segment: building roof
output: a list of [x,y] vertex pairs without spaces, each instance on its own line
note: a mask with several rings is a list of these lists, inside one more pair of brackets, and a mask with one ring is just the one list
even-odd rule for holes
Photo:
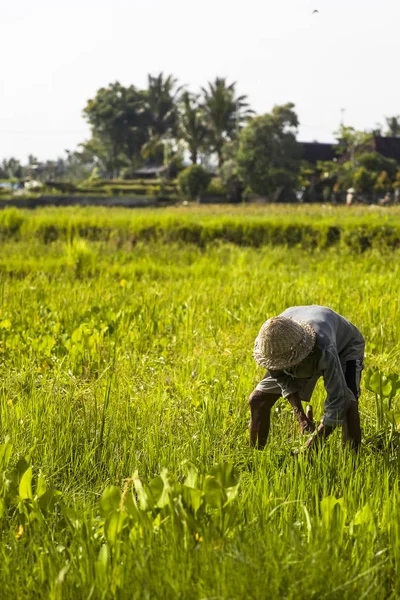
[[374,136],[373,144],[375,151],[387,158],[395,159],[400,164],[400,137],[390,137]]
[[134,175],[139,177],[142,176],[150,176],[162,174],[168,170],[168,167],[163,165],[159,165],[155,166],[144,166],[140,168],[135,171]]
[[[319,161],[330,161],[339,157],[338,149],[340,148],[340,144],[334,144],[314,142],[299,142],[302,149],[302,158],[310,163],[315,164]],[[369,144],[369,148],[374,150],[380,154],[387,158],[394,159],[400,164],[400,137],[386,137],[374,135],[372,140]],[[340,161],[348,160],[349,154],[345,152],[342,155]],[[364,151],[368,151],[367,146]]]
[[315,164],[319,161],[331,161],[338,156],[337,150],[339,146],[338,144],[323,143],[315,142],[299,142],[302,149],[302,159],[311,163]]

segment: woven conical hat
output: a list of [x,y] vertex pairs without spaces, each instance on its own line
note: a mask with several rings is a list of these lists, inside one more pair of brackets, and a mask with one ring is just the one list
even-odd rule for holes
[[278,316],[267,320],[262,326],[255,341],[254,352],[254,357],[258,364],[268,369],[279,370],[292,367],[298,364],[311,353],[315,344],[316,335],[314,330],[309,323],[285,317]]

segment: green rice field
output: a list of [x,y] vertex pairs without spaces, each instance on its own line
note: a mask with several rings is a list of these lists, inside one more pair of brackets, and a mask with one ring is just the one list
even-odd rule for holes
[[[176,208],[150,212],[95,209],[4,210],[0,215],[0,599],[24,599],[203,599],[368,599],[393,600],[400,597],[400,467],[398,454],[400,425],[400,208],[262,207]],[[362,332],[367,342],[360,408],[364,442],[358,455],[342,448],[340,431],[334,432],[321,453],[310,458],[291,454],[303,441],[287,401],[279,401],[273,413],[270,439],[264,451],[248,448],[248,396],[264,373],[252,358],[253,342],[263,321],[292,305],[325,304],[349,318]],[[325,392],[320,382],[312,402],[316,418],[321,418]]]

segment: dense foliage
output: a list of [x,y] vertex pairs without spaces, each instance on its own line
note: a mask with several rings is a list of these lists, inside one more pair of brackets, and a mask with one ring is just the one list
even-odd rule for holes
[[181,172],[178,177],[178,184],[180,189],[184,196],[192,200],[196,199],[200,194],[206,190],[211,178],[208,172],[200,165],[191,165]]
[[244,182],[254,193],[273,199],[275,193],[283,188],[291,189],[295,187],[297,175],[300,167],[301,152],[296,140],[296,134],[298,122],[293,103],[284,106],[274,107],[272,113],[263,116],[255,117],[241,133],[239,141],[239,147],[237,156],[238,172]]
[[[31,154],[24,165],[14,158],[3,159],[0,170],[0,193],[4,187],[9,194],[19,193],[13,187],[25,183],[31,191],[47,192],[40,187],[45,183],[50,188],[56,184],[87,181],[96,176],[107,180],[140,178],[144,173],[146,177],[160,177],[166,180],[174,179],[189,162],[194,165],[200,163],[208,172],[221,178],[226,189],[226,198],[234,203],[256,195],[270,201],[296,202],[300,196],[306,202],[344,202],[346,193],[350,188],[354,200],[371,203],[400,201],[400,172],[397,162],[399,152],[396,143],[388,154],[396,159],[387,158],[378,152],[374,144],[374,135],[400,136],[399,117],[387,117],[387,130],[380,128],[366,132],[342,125],[336,133],[335,159],[325,162],[311,158],[312,163],[302,162],[304,147],[297,139],[298,118],[293,103],[274,106],[270,113],[255,115],[244,94],[237,94],[237,84],[218,76],[197,92],[190,91],[173,76],[160,73],[148,76],[147,88],[143,89],[132,84],[125,86],[117,81],[99,89],[86,103],[82,113],[90,126],[90,138],[80,144],[78,150],[68,151],[66,158],[42,162]],[[389,145],[393,145],[393,139],[389,137]]]

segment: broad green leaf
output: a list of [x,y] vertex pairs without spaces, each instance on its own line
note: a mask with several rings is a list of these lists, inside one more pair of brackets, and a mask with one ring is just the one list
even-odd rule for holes
[[60,491],[51,489],[44,492],[39,498],[39,506],[43,513],[49,513],[53,511],[56,504],[60,499],[61,495]]
[[80,516],[76,510],[72,508],[68,507],[63,507],[62,505],[62,510],[64,515],[69,523],[75,528],[73,529],[79,529],[82,523]]
[[25,457],[21,457],[18,461],[15,468],[16,468],[18,472],[22,475],[29,467],[30,466],[28,461],[27,461]]
[[97,566],[104,571],[106,571],[109,563],[110,554],[109,552],[109,548],[107,544],[103,544],[100,549],[97,560]]
[[124,495],[124,500],[123,505],[125,509],[129,515],[137,517],[138,515],[138,509],[135,497],[134,496],[131,489],[125,494]]
[[161,473],[161,477],[163,485],[162,493],[157,503],[158,508],[163,508],[171,503],[171,498],[174,494],[174,490],[169,480],[168,473],[167,469],[162,469]]
[[145,489],[138,475],[137,470],[133,476],[133,481],[135,489],[139,502],[139,506],[142,511],[146,511],[151,509],[152,505],[151,501],[148,494]]
[[39,498],[46,492],[47,488],[45,479],[42,473],[39,473],[39,474],[36,487],[36,496]]
[[338,499],[333,496],[326,496],[321,500],[320,505],[320,510],[322,518],[323,525],[328,528],[332,526],[332,522],[338,519],[343,524],[346,513],[346,511],[343,498]]
[[187,506],[193,510],[195,514],[196,514],[202,504],[203,498],[203,492],[198,489],[190,487],[185,484],[182,487],[182,492],[183,498]]
[[100,511],[102,516],[106,516],[112,511],[119,509],[121,505],[122,493],[119,487],[113,486],[108,486],[103,492],[99,502],[100,506]]
[[195,488],[197,487],[198,475],[198,471],[196,467],[192,464],[188,464],[187,469],[187,475],[184,482],[184,485],[190,488]]
[[228,488],[233,487],[238,485],[239,481],[239,475],[232,463],[220,463],[212,468],[210,471],[210,475],[215,477],[221,484],[224,488]]
[[390,397],[392,390],[392,382],[388,379],[386,377],[382,377],[382,384],[381,393],[383,397]]
[[24,473],[21,478],[19,485],[19,495],[21,499],[26,500],[28,499],[31,500],[33,499],[32,486],[32,467],[29,467]]
[[390,399],[392,399],[397,393],[400,389],[400,378],[398,374],[391,374],[388,376],[388,380],[390,380],[392,389],[391,390]]
[[113,510],[108,516],[105,523],[104,528],[105,535],[107,540],[112,547],[116,544],[119,534],[122,530],[125,522],[128,517],[126,513],[119,510]]
[[225,491],[226,491],[228,501],[231,502],[235,499],[238,493],[239,489],[239,485],[237,485],[226,489]]
[[369,525],[374,526],[374,523],[373,514],[370,507],[368,503],[366,503],[356,514],[354,520],[354,525]]
[[12,449],[13,447],[11,443],[7,442],[0,444],[0,470],[5,470],[5,469],[8,465],[11,457]]
[[227,499],[225,491],[220,482],[215,479],[215,477],[208,475],[205,479],[203,488],[204,492],[205,499],[208,505],[214,508],[222,508]]
[[400,411],[393,410],[391,411],[385,411],[385,415],[388,420],[391,424],[394,428],[395,427],[398,431],[400,427]]
[[157,475],[149,484],[149,492],[150,490],[155,505],[157,505],[163,493],[164,487],[164,483],[161,477]]
[[375,371],[370,375],[369,379],[366,384],[367,389],[368,389],[376,394],[380,394],[381,388],[381,374],[379,371]]

